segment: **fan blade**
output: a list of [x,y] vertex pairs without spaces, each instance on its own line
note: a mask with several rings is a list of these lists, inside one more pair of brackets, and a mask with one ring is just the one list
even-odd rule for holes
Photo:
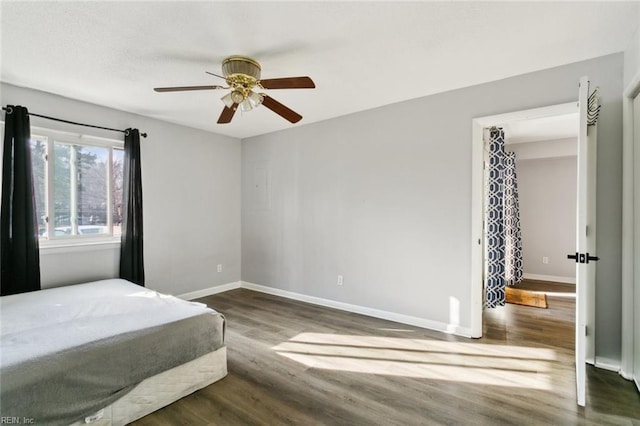
[[302,119],[302,116],[287,107],[269,96],[262,93],[263,99],[262,104],[277,114],[281,116],[292,123],[296,123]]
[[231,108],[225,106],[217,122],[219,124],[225,124],[231,122],[232,119],[237,109],[238,105],[237,103],[234,103]]
[[183,91],[206,90],[210,90],[223,89],[223,86],[214,85],[212,86],[194,86],[172,87],[166,87],[154,88],[154,91],[159,92],[166,92]]
[[303,76],[305,77],[298,77],[280,78],[272,79],[260,80],[259,85],[265,89],[294,89],[303,88],[310,89],[316,87],[314,83],[310,77]]

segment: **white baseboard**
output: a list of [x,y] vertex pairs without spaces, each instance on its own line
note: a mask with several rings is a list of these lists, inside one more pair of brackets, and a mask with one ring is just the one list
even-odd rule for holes
[[640,383],[636,377],[632,374],[625,373],[621,368],[619,372],[618,372],[620,376],[626,380],[630,381],[634,383],[639,393],[640,391]]
[[524,279],[538,280],[541,281],[547,281],[563,283],[572,284],[576,284],[576,280],[575,277],[571,277],[555,276],[536,274],[524,273],[523,276]]
[[616,372],[616,373],[620,372],[621,364],[619,360],[615,360],[601,357],[596,357],[595,363],[595,367],[610,371]]
[[626,372],[621,369],[619,373],[625,380],[634,381],[635,381],[635,379],[634,375]]
[[640,382],[639,382],[637,377],[635,377],[633,373],[626,372],[621,369],[619,372],[620,376],[627,380],[632,381],[635,385],[638,391],[639,393],[640,391]]
[[360,306],[302,294],[289,291],[242,281],[241,287],[251,290],[309,303],[350,312],[373,317],[424,328],[465,337],[471,337],[471,329],[457,325],[449,324],[417,317]]
[[211,287],[179,295],[175,296],[185,300],[191,300],[223,292],[239,288],[242,286],[240,281],[235,282],[229,283]]

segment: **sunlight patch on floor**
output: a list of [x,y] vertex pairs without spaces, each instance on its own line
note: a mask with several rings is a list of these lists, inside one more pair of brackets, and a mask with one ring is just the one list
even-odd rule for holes
[[551,363],[556,360],[556,353],[553,349],[542,348],[448,341],[375,336],[341,335],[322,333],[302,333],[287,341],[281,343],[271,348],[280,355],[313,368],[362,373],[388,375],[501,386],[551,390]]

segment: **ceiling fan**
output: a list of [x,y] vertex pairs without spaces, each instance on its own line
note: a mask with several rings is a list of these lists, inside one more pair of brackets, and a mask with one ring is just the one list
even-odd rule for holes
[[221,99],[225,105],[217,122],[219,124],[230,123],[238,107],[243,111],[249,111],[258,106],[263,105],[292,123],[296,123],[302,119],[301,115],[264,93],[257,93],[253,89],[287,89],[316,88],[310,77],[292,77],[261,80],[261,66],[257,61],[248,57],[235,55],[227,58],[222,62],[222,76],[210,72],[206,73],[226,80],[227,86],[212,85],[206,86],[161,87],[153,89],[157,92],[167,92],[201,90],[232,89],[225,95]]

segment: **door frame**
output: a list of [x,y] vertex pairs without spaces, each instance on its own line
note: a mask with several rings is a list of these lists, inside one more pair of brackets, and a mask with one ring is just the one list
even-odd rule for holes
[[636,294],[639,289],[637,284],[640,279],[640,269],[633,266],[640,255],[640,231],[635,217],[640,211],[640,173],[633,172],[640,167],[640,147],[635,146],[634,137],[635,128],[634,117],[634,98],[640,94],[640,72],[631,81],[623,93],[623,154],[622,158],[623,178],[622,200],[623,204],[622,221],[622,341],[620,374],[626,379],[635,381],[636,386],[640,391],[640,377],[635,377],[634,359],[636,326],[637,322],[634,317],[634,302],[640,295]]
[[[475,338],[482,338],[483,320],[483,294],[484,250],[483,246],[484,236],[483,226],[484,216],[484,148],[483,129],[487,127],[504,125],[511,122],[576,113],[578,109],[578,100],[572,102],[525,110],[510,112],[494,115],[479,117],[472,119],[472,150],[471,227],[471,272],[470,283],[471,305],[471,336]],[[593,363],[595,352],[595,339],[592,334],[587,341],[587,360]],[[592,320],[595,316],[595,306],[588,306],[587,311],[587,317],[589,324],[593,325]],[[595,326],[590,328],[595,331]]]

